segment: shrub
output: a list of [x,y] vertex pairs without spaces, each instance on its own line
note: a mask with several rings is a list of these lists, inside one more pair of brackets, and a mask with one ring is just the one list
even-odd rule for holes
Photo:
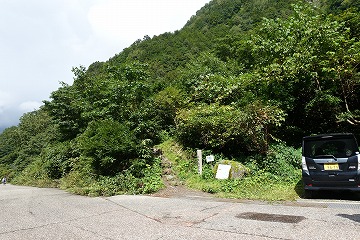
[[[93,173],[92,168],[89,164],[85,163],[91,161],[91,159],[82,159],[80,165],[77,167],[61,180],[61,188],[66,189],[71,192],[78,194],[92,196],[109,196],[119,194],[145,194],[155,192],[162,188],[163,184],[161,178],[161,168],[159,159],[154,160],[152,165],[146,164],[142,166],[143,161],[136,161],[136,166],[132,166],[127,170],[120,172],[113,176],[99,176]],[[142,172],[138,174],[137,169]],[[80,167],[82,164],[83,168]]]
[[4,164],[0,164],[0,178],[2,178],[6,176],[8,181],[11,181],[12,176],[13,178],[14,173],[12,169],[11,169],[9,165]]
[[241,110],[232,106],[222,106],[218,104],[203,105],[179,112],[176,118],[177,134],[178,139],[186,146],[194,148],[204,148],[222,152],[235,153],[239,153],[239,151],[248,152],[259,152],[264,153],[267,151],[271,127],[276,126],[280,126],[283,120],[285,115],[283,111],[274,106],[263,105],[261,102],[255,102],[247,106]]
[[125,169],[130,166],[130,160],[136,157],[136,139],[134,133],[124,124],[111,120],[103,120],[90,123],[86,130],[78,139],[78,147],[85,156],[93,159],[92,164],[97,173],[101,175],[113,175],[120,171]]
[[43,168],[45,168],[47,172],[49,177],[53,179],[59,179],[71,170],[73,166],[73,159],[79,155],[74,148],[73,150],[73,145],[69,141],[54,143],[45,148],[40,155],[44,162]]
[[26,167],[23,171],[16,175],[12,181],[12,183],[22,185],[24,185],[42,187],[56,187],[58,186],[58,182],[50,178],[46,168],[44,168],[44,161],[40,157],[36,157],[32,159],[31,160],[31,164]]
[[243,132],[238,123],[243,121],[246,117],[245,114],[229,106],[220,106],[216,104],[209,105],[204,105],[187,110],[183,110],[179,112],[176,118],[177,134],[178,139],[186,146],[197,148],[215,149],[219,150],[225,148],[226,145],[233,141],[237,141]]
[[252,165],[253,170],[257,169],[258,170],[263,170],[276,176],[284,180],[288,181],[297,180],[298,178],[298,172],[301,166],[301,149],[295,149],[292,147],[287,146],[283,143],[279,143],[271,145],[267,154],[268,155],[259,155],[255,156],[249,161]]

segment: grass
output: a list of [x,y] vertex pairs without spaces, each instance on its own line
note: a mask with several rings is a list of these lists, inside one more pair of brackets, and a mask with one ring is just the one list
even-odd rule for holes
[[162,149],[164,155],[173,165],[174,170],[187,187],[214,194],[216,197],[254,200],[275,201],[293,201],[299,198],[303,194],[299,183],[301,179],[301,170],[295,168],[291,179],[277,176],[269,172],[256,168],[249,164],[252,168],[249,175],[241,179],[234,179],[222,180],[216,179],[213,170],[213,165],[205,164],[203,170],[203,174],[199,175],[197,171],[197,163],[196,154],[184,149],[174,141],[170,139],[164,142],[160,145],[158,147]]

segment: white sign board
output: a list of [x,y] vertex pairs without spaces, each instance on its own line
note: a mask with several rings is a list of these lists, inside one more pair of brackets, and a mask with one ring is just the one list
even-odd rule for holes
[[218,179],[227,179],[229,178],[230,168],[231,170],[231,165],[219,164],[218,167],[216,175],[217,180]]
[[206,156],[206,161],[207,163],[215,161],[214,160],[214,155],[208,155],[210,156]]

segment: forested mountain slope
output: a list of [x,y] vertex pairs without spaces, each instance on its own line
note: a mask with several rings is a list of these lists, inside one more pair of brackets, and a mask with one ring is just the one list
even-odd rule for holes
[[185,65],[190,59],[195,58],[202,52],[212,50],[220,39],[227,35],[242,35],[256,26],[265,17],[269,18],[286,17],[291,13],[291,5],[299,1],[295,0],[272,1],[256,0],[238,0],[230,1],[226,0],[224,1],[212,1],[199,10],[186,24],[182,29],[173,33],[165,33],[151,38],[147,36],[137,41],[131,46],[112,58],[113,61],[123,62],[127,61],[136,60],[148,62],[151,66],[152,73],[162,77],[177,67]]
[[[80,66],[73,69],[75,79],[72,85],[63,84],[51,97],[40,110],[25,114],[18,125],[7,129],[0,135],[0,173],[10,175],[19,183],[44,184],[55,183],[85,194],[91,189],[103,195],[103,186],[113,186],[112,194],[123,191],[144,192],[154,191],[161,186],[159,161],[152,154],[152,147],[168,139],[174,139],[186,149],[201,148],[228,158],[260,156],[266,160],[272,153],[272,145],[277,144],[299,147],[302,136],[314,133],[350,131],[360,135],[359,73],[360,65],[359,1],[319,0],[315,1],[269,0],[213,0],[201,9],[178,31],[151,37],[147,36],[137,41],[105,62],[95,62],[87,68]],[[269,164],[256,166],[274,174]],[[284,162],[286,166],[297,169],[297,162]]]

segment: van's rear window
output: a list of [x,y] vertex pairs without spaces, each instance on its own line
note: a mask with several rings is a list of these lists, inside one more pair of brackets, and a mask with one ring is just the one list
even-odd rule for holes
[[333,156],[337,158],[346,158],[355,155],[355,153],[359,151],[355,138],[350,136],[345,136],[343,137],[338,137],[334,138],[330,137],[304,139],[303,148],[303,156],[313,158],[327,156]]

